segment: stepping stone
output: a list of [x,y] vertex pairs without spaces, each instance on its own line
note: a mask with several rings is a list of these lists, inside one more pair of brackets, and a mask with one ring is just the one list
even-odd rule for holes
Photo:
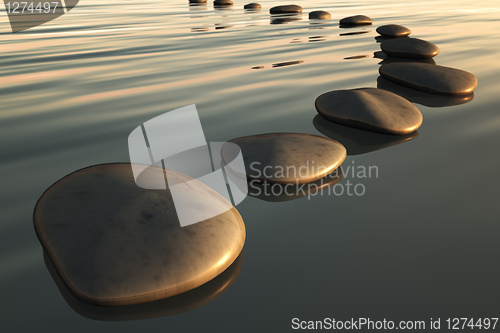
[[254,10],[261,9],[261,5],[258,3],[251,3],[244,5],[244,9],[249,10]]
[[309,13],[309,19],[325,20],[329,20],[331,19],[331,15],[329,12],[321,10],[317,10],[319,11],[314,11]]
[[420,63],[392,63],[380,67],[379,72],[381,76],[388,80],[415,89],[436,94],[449,95],[467,95],[473,92],[477,86],[478,82],[476,77],[472,73],[457,69],[443,66]]
[[411,30],[403,26],[394,24],[388,24],[390,25],[385,25],[381,26],[376,29],[376,32],[383,36],[390,37],[405,37],[411,34]]
[[298,13],[302,13],[302,7],[297,5],[279,5],[281,6],[276,6],[271,8],[270,10],[270,14],[287,14]]
[[377,88],[392,92],[408,100],[413,103],[417,103],[424,106],[437,108],[464,104],[470,102],[474,97],[474,93],[461,96],[451,96],[434,94],[413,89],[390,81],[380,76],[377,78]]
[[189,0],[189,3],[205,3],[208,1],[206,0]]
[[[282,184],[303,184],[312,182],[322,178],[329,174],[340,166],[346,157],[345,148],[339,143],[321,136],[297,133],[271,133],[238,138],[228,141],[240,146],[245,165],[247,179],[265,181]],[[226,144],[222,149],[222,161],[230,161],[234,159],[230,148],[226,149]]]
[[[70,174],[54,184],[43,194],[37,203],[34,214],[34,226],[39,239],[65,283],[80,300],[96,305],[107,306],[129,305],[152,301],[176,295],[195,288],[213,279],[231,265],[241,252],[245,238],[245,227],[240,214],[228,201],[206,185],[179,172],[171,170],[166,171],[169,178],[174,177],[180,182],[176,185],[176,207],[188,204],[182,198],[189,198],[190,214],[202,217],[221,207],[229,209],[222,214],[181,228],[170,190],[146,190],[136,185],[130,164],[109,164],[89,167]],[[164,176],[162,168],[150,167],[140,174],[141,182],[152,182]]]
[[347,155],[351,156],[364,154],[383,149],[412,140],[419,136],[418,130],[405,135],[387,135],[363,130],[334,123],[325,119],[321,115],[316,115],[313,120],[313,125],[319,132],[327,137],[337,141],[344,145],[347,151]]
[[386,134],[397,134],[402,135],[410,133],[418,129],[422,122],[422,115],[418,109],[411,103],[405,99],[397,95],[387,91],[375,88],[361,88],[349,90],[338,90],[325,93],[317,98],[315,104],[318,113],[326,119],[333,122],[343,125]]
[[374,22],[373,21],[370,17],[363,15],[354,15],[356,16],[352,16],[341,19],[339,23],[340,23],[341,26],[347,26],[366,25],[370,25]]
[[399,39],[394,39],[381,42],[381,48],[383,52],[390,56],[405,58],[418,59],[422,59],[431,58],[435,56],[440,52],[439,48],[435,44],[416,38],[403,38]]
[[233,5],[233,1],[229,0],[215,0],[214,2],[214,6],[229,6]]

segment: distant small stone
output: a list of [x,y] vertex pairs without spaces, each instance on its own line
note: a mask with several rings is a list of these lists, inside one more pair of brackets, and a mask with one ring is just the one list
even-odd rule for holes
[[388,24],[390,25],[385,25],[381,26],[376,29],[376,32],[383,36],[390,37],[403,37],[407,36],[411,34],[411,30],[403,26],[394,24]]
[[231,0],[215,0],[214,3],[215,6],[228,6],[233,5],[233,1]]
[[328,92],[320,96],[316,100],[315,105],[319,114],[326,119],[339,124],[366,130],[388,134],[408,134],[418,129],[422,122],[422,115],[418,109],[411,103],[405,99],[397,95],[387,91],[375,88],[359,88],[361,89],[344,90],[340,90]]
[[189,0],[190,3],[205,3],[208,1],[206,0]]
[[363,15],[354,15],[356,16],[347,17],[340,20],[340,25],[343,26],[347,26],[366,25],[370,25],[374,22],[373,21],[370,17]]
[[244,5],[244,9],[248,10],[252,10],[261,9],[261,5],[258,3],[251,3]]
[[298,13],[302,13],[302,7],[297,5],[279,5],[281,6],[276,6],[271,8],[270,11],[271,14],[287,14]]
[[381,48],[387,55],[397,57],[416,59],[422,59],[431,58],[437,55],[440,51],[438,47],[434,44],[427,41],[416,38],[404,38],[400,39],[394,39],[385,41],[381,43]]
[[386,79],[411,88],[431,93],[447,95],[467,95],[473,92],[477,86],[477,78],[471,73],[461,70],[453,68],[435,65],[420,63],[394,63],[385,65],[379,67],[379,73]]
[[329,12],[321,10],[317,10],[319,11],[314,11],[309,13],[309,19],[325,20],[329,20],[331,19],[331,15]]

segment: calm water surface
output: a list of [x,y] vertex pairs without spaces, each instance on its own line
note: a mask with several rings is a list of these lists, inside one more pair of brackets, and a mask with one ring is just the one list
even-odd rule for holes
[[[498,108],[500,85],[500,4],[497,0],[461,1],[301,1],[305,14],[290,22],[271,21],[267,9],[281,2],[262,0],[263,10],[258,13],[245,13],[239,0],[232,9],[214,10],[212,5],[188,7],[187,1],[82,1],[72,12],[54,21],[23,33],[12,34],[4,10],[0,16],[1,53],[0,108],[0,255],[1,321],[4,332],[23,331],[92,332],[159,330],[166,332],[215,331],[223,332],[290,331],[292,317],[318,321],[325,317],[420,320],[453,317],[500,317],[499,221],[500,115]],[[357,131],[345,133],[315,118],[314,98],[329,90],[377,86],[379,63],[375,27],[389,22],[411,27],[414,36],[434,42],[442,49],[436,63],[471,71],[480,82],[472,101],[443,98],[405,91],[425,116],[419,135],[406,142],[383,144],[367,149],[351,150],[344,166],[377,166],[379,178],[360,179],[346,173],[342,182],[362,183],[367,192],[364,196],[325,195],[274,203],[249,197],[238,207],[248,228],[245,255],[238,278],[220,297],[195,310],[167,317],[160,314],[154,319],[108,322],[88,319],[74,311],[60,294],[44,263],[42,250],[32,227],[32,210],[38,197],[48,186],[70,172],[94,164],[128,160],[127,136],[136,126],[157,115],[195,102],[208,141],[224,141],[240,136],[271,132],[296,132],[329,135],[343,134],[346,146]],[[374,26],[348,29],[338,28],[338,18],[361,13],[373,17]],[[306,13],[317,8],[332,12],[332,21],[311,25]]]

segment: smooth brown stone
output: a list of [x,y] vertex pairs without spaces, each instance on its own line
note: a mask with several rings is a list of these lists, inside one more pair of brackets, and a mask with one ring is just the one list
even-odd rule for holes
[[316,100],[315,105],[318,113],[326,119],[343,125],[386,134],[397,134],[402,135],[410,133],[418,129],[422,122],[422,115],[418,109],[411,103],[405,99],[397,95],[387,91],[375,88],[359,88],[361,89],[344,90],[340,90],[328,92],[320,96]]
[[341,19],[339,23],[340,23],[341,26],[346,26],[365,25],[370,25],[374,22],[373,21],[370,17],[363,15],[354,15],[356,16],[352,16]]
[[425,64],[421,63],[393,63],[379,67],[379,74],[386,79],[411,88],[432,93],[446,95],[469,95],[476,89],[478,81],[476,77],[471,73],[461,70],[453,68],[436,65]]
[[390,56],[405,58],[418,59],[422,59],[431,58],[435,56],[440,52],[439,48],[435,44],[416,38],[399,38],[385,41],[381,43],[381,48],[383,52]]
[[279,5],[281,6],[276,6],[271,8],[270,10],[270,14],[287,14],[298,13],[302,13],[302,7],[297,5]]
[[405,135],[387,135],[363,130],[338,124],[327,120],[320,115],[316,115],[313,120],[313,125],[320,133],[330,138],[339,142],[346,147],[347,155],[351,156],[364,154],[394,146],[417,138],[419,135],[418,130]]
[[[247,179],[250,181],[254,179],[282,184],[303,184],[313,182],[326,176],[342,164],[346,156],[345,148],[340,143],[321,136],[298,133],[272,133],[238,138],[228,141],[239,146],[241,150],[245,165]],[[223,145],[222,152],[222,161],[229,161],[233,160],[230,149],[226,149]]]
[[244,4],[244,9],[251,10],[261,9],[261,5],[258,3],[250,3],[245,5]]
[[331,19],[331,15],[329,12],[321,10],[317,10],[319,11],[314,11],[309,13],[309,19],[325,20],[329,20]]
[[[245,228],[242,218],[234,207],[219,215],[198,223],[181,228],[170,192],[166,190],[146,190],[136,185],[130,164],[107,164],[90,167],[74,172],[54,184],[41,196],[35,208],[34,217],[35,230],[43,246],[64,282],[76,297],[87,303],[104,306],[117,306],[143,303],[177,295],[197,287],[213,279],[231,265],[241,252],[245,238]],[[232,207],[222,196],[204,184],[176,171],[166,170],[169,177],[175,177],[181,182],[189,181],[189,186],[177,185],[179,193],[198,201],[207,203],[207,207],[222,205]],[[163,169],[151,166],[140,175],[145,182],[155,179],[159,172],[163,177]],[[191,214],[205,214],[208,208],[193,204]]]
[[376,32],[383,36],[392,37],[403,37],[407,36],[411,34],[411,30],[403,26],[394,24],[388,24],[390,25],[385,25],[381,26],[376,29]]
[[231,0],[215,0],[214,3],[215,6],[229,6],[233,5],[233,1]]

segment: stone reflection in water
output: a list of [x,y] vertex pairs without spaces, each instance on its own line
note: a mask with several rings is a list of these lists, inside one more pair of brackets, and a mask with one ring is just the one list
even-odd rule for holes
[[340,167],[325,177],[313,182],[299,185],[289,184],[284,185],[276,183],[254,180],[248,182],[248,195],[264,201],[273,202],[282,202],[289,201],[305,197],[309,197],[322,194],[320,192],[337,184],[344,178],[342,167]]
[[301,64],[305,61],[301,60],[297,60],[299,61],[294,61],[284,62],[272,64],[272,66],[273,68],[289,66],[300,64]]
[[210,281],[190,291],[168,298],[147,303],[133,305],[114,307],[107,307],[92,305],[81,301],[72,294],[61,279],[48,255],[44,251],[44,261],[47,268],[63,297],[70,307],[79,314],[89,319],[105,321],[118,321],[148,319],[169,316],[186,312],[199,308],[211,302],[222,295],[225,291],[229,289],[239,276],[243,263],[243,251],[238,257],[225,271]]
[[474,97],[474,93],[464,96],[453,96],[439,95],[416,90],[387,80],[380,76],[377,78],[377,88],[386,90],[397,94],[413,103],[417,103],[424,106],[437,108],[438,107],[443,107],[464,104],[470,102]]
[[207,9],[207,3],[205,2],[201,2],[195,3],[191,2],[190,4],[189,2],[189,11],[191,12],[206,11]]
[[403,143],[414,139],[418,137],[418,132],[416,131],[406,135],[395,135],[381,134],[357,129],[337,124],[329,121],[317,114],[313,120],[313,125],[319,132],[328,137],[341,143],[347,149],[347,155],[358,155],[367,153]]
[[321,29],[326,29],[324,28],[328,27],[328,22],[316,21],[312,22],[309,22],[309,28],[310,30]]
[[381,42],[397,39],[402,39],[409,38],[409,36],[397,37],[379,36],[377,36],[373,38],[375,39],[377,43],[383,43]]
[[339,36],[346,36],[357,35],[369,33],[371,31],[365,30],[367,31],[360,31],[344,33],[339,34]]
[[326,36],[310,36],[309,38],[309,42],[317,42],[326,41]]
[[191,28],[191,32],[205,32],[209,31],[209,28],[207,27],[194,27],[196,28]]
[[215,25],[215,30],[219,30],[226,29],[233,27],[232,25],[220,24],[222,23],[218,23],[216,24]]
[[296,21],[302,20],[302,17],[298,14],[288,14],[286,15],[272,15],[271,17],[270,24],[283,24]]
[[382,65],[383,65],[391,63],[395,63],[410,62],[415,63],[415,62],[431,64],[432,65],[436,65],[436,64],[435,60],[431,58],[425,59],[417,59],[401,58],[397,57],[389,56],[385,53],[382,51],[378,51],[374,52],[374,58],[382,59],[383,60],[377,64]]
[[355,56],[345,57],[344,60],[351,60],[362,59],[367,58],[370,56],[366,55],[357,55]]

